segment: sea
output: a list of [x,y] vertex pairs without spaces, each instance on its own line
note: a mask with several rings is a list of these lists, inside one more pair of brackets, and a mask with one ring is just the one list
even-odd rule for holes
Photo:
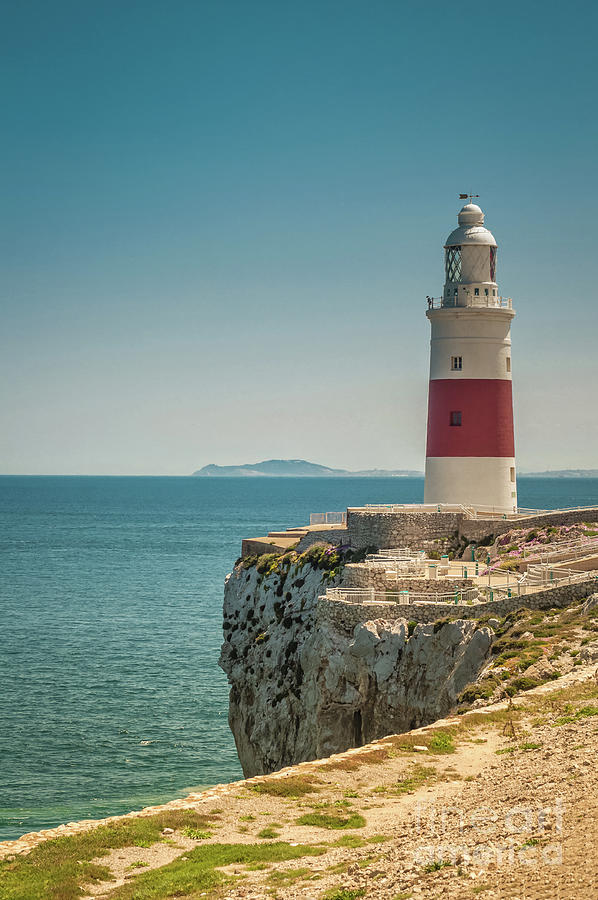
[[[122,813],[182,796],[189,791],[243,777],[227,720],[227,681],[217,664],[220,646],[223,581],[240,553],[242,538],[307,523],[311,512],[337,511],[364,503],[422,502],[423,478],[7,477],[0,478],[0,841],[70,821]],[[524,507],[551,508],[598,504],[598,479],[519,478],[519,502]]]

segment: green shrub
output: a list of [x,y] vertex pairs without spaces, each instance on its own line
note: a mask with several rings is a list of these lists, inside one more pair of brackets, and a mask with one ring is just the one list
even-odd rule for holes
[[540,679],[528,676],[522,676],[513,679],[507,686],[506,689],[509,693],[511,688],[514,692],[523,691],[527,691],[539,686],[543,683]]
[[275,830],[274,826],[267,826],[257,833],[257,837],[264,839],[273,839],[279,836],[279,832]]
[[365,889],[361,888],[357,889],[350,889],[342,887],[337,887],[329,890],[324,894],[322,896],[322,900],[355,900],[365,895]]
[[307,826],[338,830],[361,828],[366,825],[366,821],[362,815],[355,813],[348,816],[318,813],[310,813],[302,816],[297,820],[297,824]]
[[277,567],[282,555],[281,553],[267,553],[260,556],[256,564],[257,572],[263,575],[270,575]]
[[317,792],[318,788],[314,783],[315,779],[304,776],[290,776],[285,778],[271,779],[258,782],[246,785],[248,789],[257,793],[281,797],[292,797],[297,798],[309,793]]
[[462,691],[458,697],[458,702],[463,703],[471,703],[478,699],[488,699],[492,696],[495,685],[493,684],[485,682],[481,684],[474,684],[469,686]]
[[194,840],[206,840],[210,838],[214,834],[210,831],[202,830],[190,827],[186,827],[181,830],[183,835],[190,838]]
[[453,737],[451,733],[447,731],[435,731],[427,742],[428,749],[431,753],[440,754],[447,754],[455,752],[455,747]]

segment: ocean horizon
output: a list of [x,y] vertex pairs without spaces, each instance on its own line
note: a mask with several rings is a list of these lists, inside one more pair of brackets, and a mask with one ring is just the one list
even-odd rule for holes
[[[228,724],[228,686],[217,663],[221,641],[221,614],[224,579],[240,554],[241,539],[307,523],[311,512],[335,511],[368,503],[411,503],[423,501],[423,477],[278,477],[272,478],[172,476],[0,475],[0,600],[3,622],[0,646],[0,674],[4,687],[0,702],[0,840],[75,820],[117,814],[182,796],[191,790],[243,777]],[[519,477],[519,504],[527,508],[555,508],[598,504],[598,478]]]

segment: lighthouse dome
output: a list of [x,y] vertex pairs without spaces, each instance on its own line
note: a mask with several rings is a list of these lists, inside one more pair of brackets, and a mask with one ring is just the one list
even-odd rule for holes
[[458,221],[459,225],[483,225],[484,221],[484,214],[481,208],[477,205],[472,203],[468,203],[461,209],[458,215]]
[[488,229],[484,227],[484,214],[481,208],[475,204],[469,203],[462,207],[458,215],[458,219],[459,227],[452,232],[447,239],[445,247],[469,244],[474,244],[492,246],[497,247],[496,242],[492,234]]

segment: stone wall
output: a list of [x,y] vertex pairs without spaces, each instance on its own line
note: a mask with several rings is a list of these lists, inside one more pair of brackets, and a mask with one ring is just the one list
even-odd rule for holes
[[306,534],[301,538],[296,549],[298,553],[302,553],[310,547],[317,544],[331,544],[335,546],[349,543],[348,533],[346,528],[335,527],[330,529],[313,531]]
[[325,597],[319,597],[316,615],[316,628],[321,624],[329,624],[338,630],[351,634],[356,626],[364,622],[378,619],[390,622],[400,619],[422,623],[434,622],[442,618],[446,618],[449,611],[453,613],[458,609],[459,618],[471,618],[463,612],[469,607],[457,607],[447,604],[425,603],[399,604],[392,601],[386,602],[359,603],[350,601],[335,600]]
[[349,541],[354,550],[371,546],[387,549],[410,546],[418,546],[422,540],[430,540],[445,538],[459,530],[462,515],[448,513],[418,512],[371,512],[347,509],[347,528]]
[[500,618],[519,608],[539,609],[563,608],[574,602],[585,598],[598,588],[598,579],[594,577],[583,582],[556,587],[526,595],[469,605],[463,604],[420,602],[399,604],[392,601],[363,603],[335,599],[323,596],[318,599],[316,621],[327,622],[344,631],[352,632],[356,625],[369,620],[380,619],[391,621],[401,618],[420,623],[433,622],[446,617],[466,619],[475,619],[490,615]]
[[242,539],[242,545],[241,556],[244,558],[248,556],[260,555],[272,553],[281,553],[281,547],[274,541],[270,543],[266,538],[257,538],[255,539]]
[[455,534],[468,540],[477,542],[516,528],[534,528],[552,524],[568,525],[586,521],[598,521],[598,508],[567,511],[557,510],[518,519],[487,518],[469,519],[462,513],[440,512],[413,512],[368,511],[357,509],[347,509],[347,529],[349,542],[355,550],[375,545],[382,550],[406,546],[418,546],[422,541],[442,539]]
[[379,591],[400,591],[407,590],[417,593],[428,593],[432,594],[447,593],[457,590],[471,589],[474,585],[473,580],[462,578],[432,580],[422,577],[398,577],[391,574],[387,575],[383,567],[357,563],[344,566],[342,583],[343,587],[352,588],[373,589]]

